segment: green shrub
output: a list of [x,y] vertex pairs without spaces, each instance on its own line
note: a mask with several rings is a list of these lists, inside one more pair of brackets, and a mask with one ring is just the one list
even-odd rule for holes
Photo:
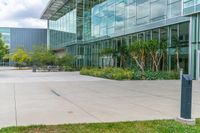
[[175,79],[179,79],[179,73],[174,71],[165,71],[163,72],[159,72],[159,79],[171,80]]
[[145,79],[148,80],[155,80],[159,79],[159,72],[156,72],[149,70],[145,72]]
[[70,71],[68,72],[73,71],[73,68],[69,66],[63,66],[63,70],[66,71]]
[[142,72],[137,70],[138,71],[134,71],[133,79],[136,80],[145,80],[145,73]]
[[105,68],[101,69],[97,68],[82,68],[80,72],[80,74],[85,75],[93,76],[98,77],[110,79],[119,80],[131,80],[133,76],[133,72],[131,70],[127,70],[120,68]]
[[130,79],[137,80],[170,80],[179,79],[179,74],[177,72],[171,71],[159,71],[157,72],[150,70],[143,72],[142,72],[138,70],[131,70],[119,68],[105,68],[101,69],[97,68],[82,68],[80,72],[80,74],[104,78],[118,80],[132,80]]
[[160,71],[156,72],[156,71],[149,70],[144,72],[139,71],[135,71],[134,76],[133,74],[133,79],[136,80],[170,80],[179,79],[179,74],[177,72],[171,71]]

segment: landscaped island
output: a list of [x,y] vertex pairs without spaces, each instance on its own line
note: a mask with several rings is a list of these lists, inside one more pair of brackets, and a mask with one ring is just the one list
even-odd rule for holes
[[156,71],[148,70],[143,72],[138,70],[128,69],[116,68],[112,68],[108,67],[110,68],[82,68],[80,72],[81,75],[86,75],[91,76],[104,78],[118,80],[174,80],[179,78],[179,74],[177,72],[171,71]]
[[100,55],[103,59],[107,59],[106,60],[102,61],[101,65],[103,65],[99,68],[82,68],[80,72],[82,75],[86,75],[105,78],[119,80],[133,80],[131,79],[138,80],[169,80],[178,79],[180,74],[179,75],[180,67],[180,63],[178,62],[179,54],[179,50],[177,47],[177,64],[176,62],[177,67],[171,70],[167,67],[167,45],[165,41],[160,42],[156,40],[152,40],[146,41],[138,40],[132,44],[128,46],[129,45],[124,45],[120,47],[119,47],[117,51],[110,48],[107,48],[102,50]]

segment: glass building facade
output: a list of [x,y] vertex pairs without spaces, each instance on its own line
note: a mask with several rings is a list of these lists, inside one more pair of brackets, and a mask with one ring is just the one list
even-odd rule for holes
[[9,52],[12,53],[16,48],[21,47],[28,51],[32,51],[35,46],[46,46],[47,44],[47,29],[42,29],[24,28],[16,28],[0,27],[0,32],[2,35],[5,42],[9,47]]
[[200,79],[200,0],[183,0],[183,15],[191,17],[190,18],[190,36],[189,59],[190,59],[189,66],[189,73],[195,77],[197,78],[195,79]]
[[[120,46],[133,44],[137,40],[146,40],[155,39],[166,42],[168,47],[167,68],[165,69],[172,70],[176,69],[176,52],[175,46],[178,40],[179,44],[180,52],[179,62],[185,73],[191,73],[195,78],[196,72],[195,64],[196,60],[192,56],[196,57],[195,53],[196,47],[192,52],[192,31],[196,35],[198,31],[194,31],[199,19],[198,14],[197,16],[199,0],[70,0],[66,1],[57,0],[53,1],[50,1],[42,16],[42,19],[48,19],[48,43],[50,49],[56,52],[63,51],[67,51],[77,57],[76,64],[77,67],[88,66],[93,66],[100,67],[108,65],[109,59],[100,56],[101,51],[106,48],[118,49]],[[113,66],[117,66],[120,64],[116,60]],[[189,13],[189,8],[194,8],[193,12]],[[195,37],[195,43],[198,41]]]
[[190,15],[194,13],[200,12],[200,0],[183,0],[183,14],[186,15]]

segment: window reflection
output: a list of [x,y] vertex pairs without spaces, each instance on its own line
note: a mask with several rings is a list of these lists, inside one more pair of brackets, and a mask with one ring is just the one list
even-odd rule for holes
[[182,8],[181,4],[181,0],[168,0],[168,18],[177,17],[175,16],[180,16],[181,14]]
[[166,1],[164,0],[159,0],[151,2],[151,21],[156,21],[164,19],[166,15],[165,13],[166,9]]
[[[61,40],[63,44],[65,40],[64,36],[66,36],[64,32],[68,32],[67,37],[72,37],[68,40],[72,41],[71,38],[75,38],[75,39],[82,40],[82,34],[83,36],[83,40],[87,41],[89,40],[93,40],[106,37],[111,37],[116,35],[123,35],[126,31],[130,31],[134,32],[135,29],[139,26],[144,25],[162,20],[166,18],[172,18],[181,15],[181,0],[94,0],[85,0],[82,8],[83,12],[81,18],[77,17],[80,9],[77,11],[75,2],[73,3],[74,9],[69,11],[62,17],[56,21],[49,21],[49,28],[55,31],[50,34],[53,35],[58,34],[56,31],[61,31],[63,32]],[[78,22],[82,22],[82,27],[76,24],[80,23]],[[83,22],[79,20],[83,18]],[[147,35],[146,38],[150,38]]]

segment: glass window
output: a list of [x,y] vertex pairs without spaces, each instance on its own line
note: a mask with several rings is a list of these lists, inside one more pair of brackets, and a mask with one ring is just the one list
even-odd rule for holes
[[180,16],[181,14],[182,8],[181,1],[179,0],[168,0],[168,18],[177,17],[175,16]]
[[133,34],[132,37],[132,42],[138,41],[137,40],[137,34]]
[[176,44],[178,41],[178,29],[177,25],[174,25],[170,27],[171,37],[171,46],[175,46],[178,44]]
[[159,42],[159,29],[156,29],[152,30],[152,39],[158,40]]
[[168,38],[168,28],[167,27],[164,27],[160,28],[160,41],[163,42],[167,42]]
[[148,41],[146,40],[151,40],[151,31],[146,31],[145,34],[145,40]]
[[181,44],[182,45],[188,45],[189,43],[189,22],[185,22],[187,23],[183,23],[179,25],[179,40]]
[[137,3],[137,23],[138,25],[146,23],[149,21],[149,1],[147,0],[137,0],[136,5]]
[[188,8],[189,7],[194,6],[194,0],[184,0],[184,6],[183,4],[184,8]]
[[138,39],[140,40],[144,40],[145,35],[144,37],[144,32],[138,34]]
[[155,21],[160,20],[165,18],[166,4],[165,0],[158,0],[154,2],[151,2],[151,21]]
[[126,29],[129,29],[135,27],[136,23],[136,19],[137,18],[133,17],[126,20]]
[[114,34],[114,27],[111,27],[107,29],[108,35],[110,35]]
[[132,3],[128,4],[126,7],[126,18],[135,17],[136,15],[136,1],[132,1]]

